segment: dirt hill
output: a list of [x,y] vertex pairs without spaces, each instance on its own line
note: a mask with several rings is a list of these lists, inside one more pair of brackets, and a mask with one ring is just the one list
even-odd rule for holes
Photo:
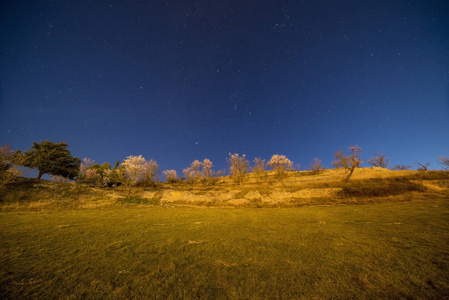
[[250,173],[242,185],[236,185],[229,176],[221,177],[214,182],[189,182],[181,181],[173,184],[159,183],[153,188],[134,187],[131,198],[126,197],[126,192],[122,187],[114,188],[100,188],[72,183],[60,183],[45,181],[24,180],[0,190],[0,209],[29,208],[76,208],[103,207],[129,204],[170,206],[175,205],[186,205],[224,207],[243,206],[258,207],[320,205],[353,204],[406,201],[440,198],[449,198],[449,172],[439,171],[391,171],[385,168],[357,168],[349,182],[345,182],[346,175],[344,169],[337,169],[325,170],[317,174],[306,171],[288,173],[286,178],[281,181],[277,180],[272,172],[268,172],[265,178],[259,179]]

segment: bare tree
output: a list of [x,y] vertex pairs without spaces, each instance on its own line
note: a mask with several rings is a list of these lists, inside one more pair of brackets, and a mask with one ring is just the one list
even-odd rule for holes
[[440,157],[439,159],[440,163],[444,165],[445,166],[445,170],[449,170],[449,157]]
[[424,165],[418,162],[416,163],[419,165],[418,170],[421,171],[427,171],[430,164],[428,161],[425,165],[424,163]]
[[375,167],[387,168],[389,162],[389,158],[387,158],[385,154],[381,154],[376,152],[374,155],[376,156],[372,158],[367,160],[367,162],[371,165]]
[[249,169],[250,165],[249,161],[246,159],[246,155],[239,156],[239,154],[233,154],[229,153],[229,157],[226,159],[228,164],[230,165],[230,171],[231,177],[234,181],[236,183],[240,184],[241,188],[243,186],[243,182],[245,179]]
[[337,169],[341,168],[339,167],[345,168],[348,166],[348,162],[347,158],[344,154],[342,149],[339,149],[338,151],[334,153],[335,160],[333,162],[332,160],[332,165]]
[[315,174],[317,174],[324,170],[325,170],[325,168],[321,163],[323,162],[320,159],[316,158],[314,158],[310,166],[309,170],[310,170]]
[[286,157],[285,155],[280,155],[276,154],[272,156],[270,160],[267,164],[269,166],[275,171],[276,177],[282,184],[283,177],[284,179],[287,175],[287,172],[293,170],[293,162]]
[[348,182],[354,171],[356,167],[357,168],[363,163],[361,160],[361,153],[362,149],[358,146],[357,145],[349,147],[351,154],[347,156],[344,155],[342,150],[341,149],[334,153],[335,159],[332,163],[336,168],[343,167],[348,175],[344,181]]
[[393,171],[404,170],[410,170],[411,168],[411,166],[403,165],[395,165],[392,169]]
[[256,181],[261,182],[259,181],[266,180],[267,178],[267,174],[265,166],[266,166],[265,162],[266,161],[260,158],[255,158],[254,161],[254,166],[252,169],[252,171],[256,179]]

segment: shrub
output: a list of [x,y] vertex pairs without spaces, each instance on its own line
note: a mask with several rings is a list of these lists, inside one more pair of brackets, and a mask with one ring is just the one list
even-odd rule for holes
[[410,170],[411,168],[411,166],[403,165],[396,165],[391,169],[395,171],[402,170]]

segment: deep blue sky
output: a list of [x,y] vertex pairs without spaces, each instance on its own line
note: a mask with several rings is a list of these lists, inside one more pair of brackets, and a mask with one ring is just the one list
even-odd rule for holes
[[440,169],[438,158],[449,154],[449,1],[218,1],[64,1],[11,1],[0,3],[0,144],[8,143],[13,149],[29,149],[32,141],[50,140],[54,142],[67,141],[74,156],[91,158],[100,163],[142,154],[147,159],[155,159],[162,169],[176,169],[179,173],[195,159],[211,158],[217,169],[227,168],[225,159],[229,152],[268,159],[275,153],[284,154],[304,169],[317,156],[329,168],[335,151],[356,144],[362,147],[364,160],[372,157],[374,152],[384,152],[391,160],[390,166],[401,164],[416,166],[416,162],[430,162],[433,169]]

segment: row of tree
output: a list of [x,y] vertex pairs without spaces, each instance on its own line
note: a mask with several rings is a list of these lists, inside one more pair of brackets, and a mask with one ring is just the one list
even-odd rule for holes
[[[85,183],[102,186],[124,185],[130,195],[132,186],[139,185],[144,187],[153,186],[160,180],[161,171],[157,162],[152,159],[148,161],[141,155],[127,157],[121,164],[118,160],[113,168],[109,163],[97,164],[92,160],[87,158],[81,159],[72,156],[65,142],[56,143],[46,140],[39,143],[33,142],[31,149],[22,153],[20,150],[14,151],[7,145],[0,147],[0,188],[21,175],[20,167],[23,166],[38,170],[37,180],[46,174],[67,180],[74,180],[78,183]],[[288,172],[294,170],[292,161],[285,156],[276,154],[267,162],[260,158],[255,158],[253,167],[244,155],[230,154],[226,160],[229,165],[229,174],[236,184],[242,185],[248,173],[252,172],[257,181],[265,181],[268,177],[267,169],[274,170],[274,177],[282,183]],[[206,158],[202,162],[198,160],[193,161],[189,167],[183,170],[184,178],[179,178],[176,170],[166,170],[162,172],[167,182],[172,183],[182,180],[189,182],[201,182],[206,185],[216,183],[221,176],[225,175],[225,170],[213,171],[213,162]],[[356,145],[349,147],[349,154],[345,154],[341,149],[334,153],[335,160],[331,164],[336,168],[344,168],[347,173],[345,180],[349,181],[355,169],[362,164],[361,155],[362,149]],[[389,160],[384,154],[376,153],[374,157],[366,161],[371,165],[378,167],[387,168]],[[318,173],[325,169],[320,159],[315,158],[308,169],[314,173]],[[443,157],[439,159],[444,165],[449,167],[449,157]],[[409,166],[397,165],[391,169],[396,170],[410,169]],[[427,170],[428,164],[419,164],[421,170]],[[297,165],[298,171],[301,166]]]

